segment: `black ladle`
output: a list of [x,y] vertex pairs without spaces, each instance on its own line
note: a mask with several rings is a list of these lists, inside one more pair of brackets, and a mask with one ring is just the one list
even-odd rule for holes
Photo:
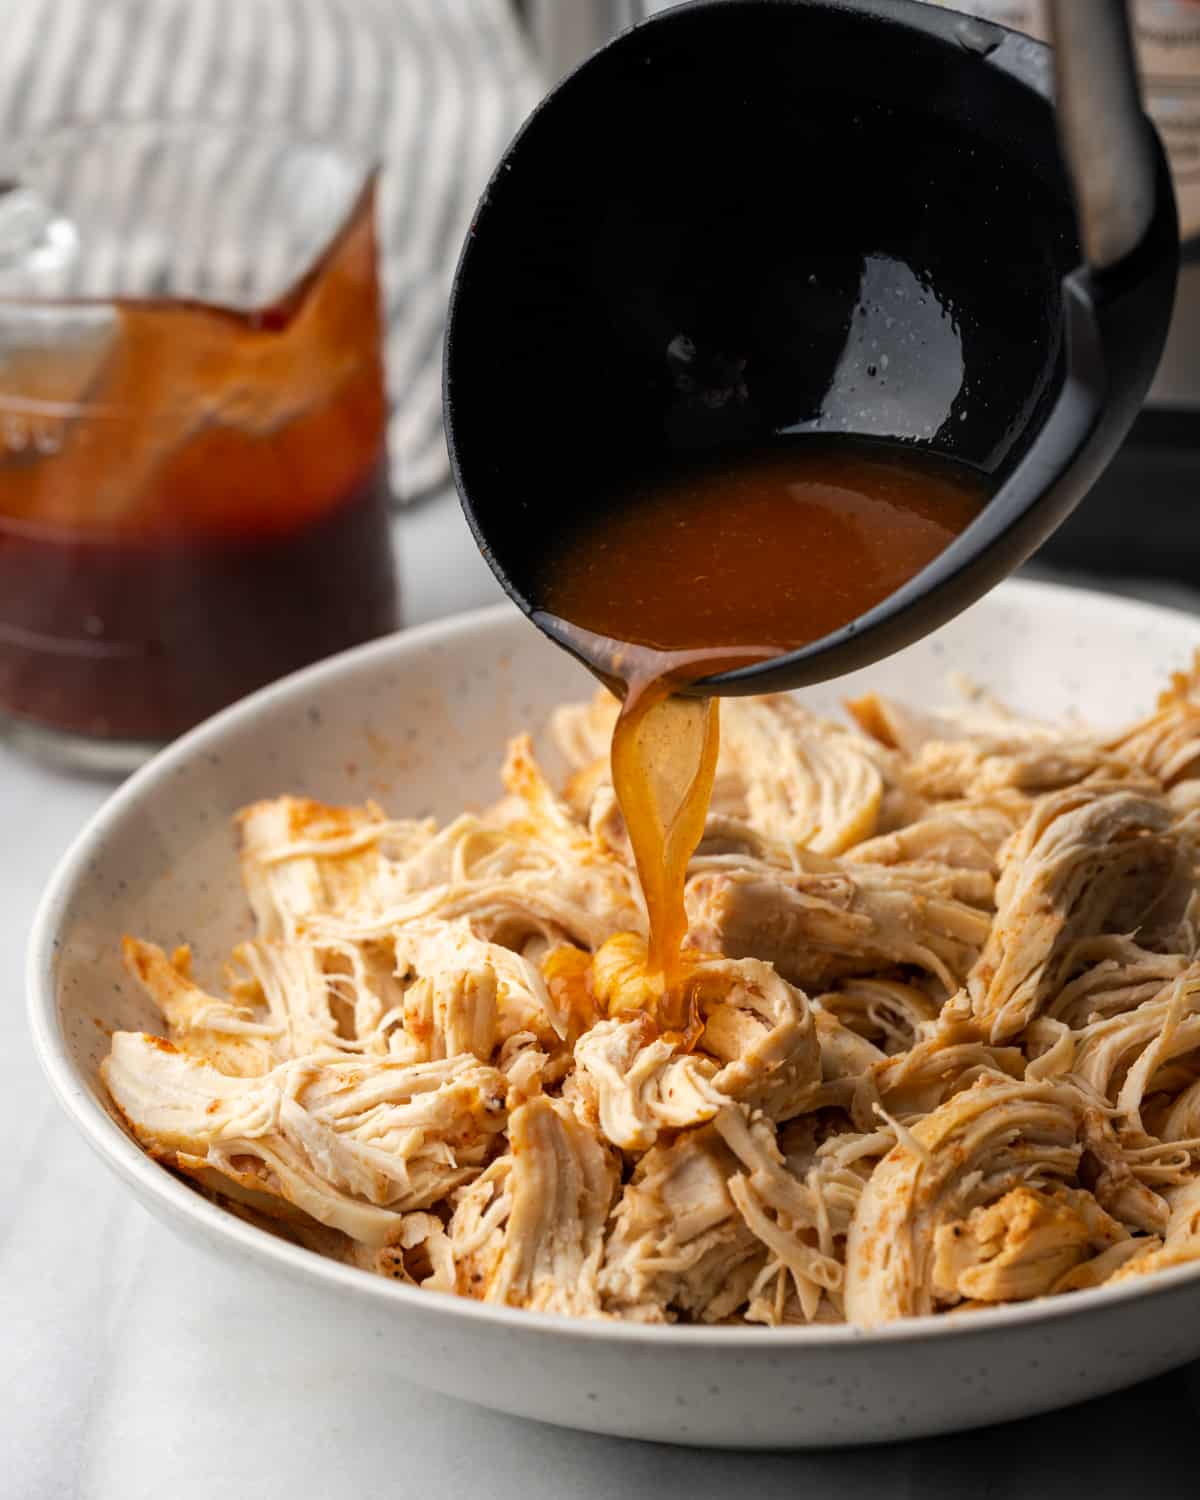
[[701,0],[644,21],[589,58],[544,101],[509,148],[483,196],[459,263],[449,310],[444,405],[455,480],[479,547],[509,595],[539,623],[535,572],[546,536],[627,494],[632,481],[679,461],[796,432],[897,440],[977,467],[994,490],[980,517],[916,578],[856,622],[802,649],[703,681],[701,691],[733,694],[799,687],[875,662],[943,624],[1025,560],[1085,495],[1127,432],[1154,374],[1169,319],[1179,258],[1174,198],[1161,146],[1140,108],[1126,14],[1120,0],[1054,0],[1055,51],[988,23],[908,0]]

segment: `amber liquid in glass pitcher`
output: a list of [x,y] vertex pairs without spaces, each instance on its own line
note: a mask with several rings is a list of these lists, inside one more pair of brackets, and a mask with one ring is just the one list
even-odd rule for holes
[[302,665],[390,630],[397,624],[397,599],[388,524],[387,418],[373,214],[374,184],[369,181],[324,254],[280,300],[252,311],[178,298],[113,299],[98,305],[95,347],[87,340],[87,303],[55,305],[56,316],[73,315],[83,331],[67,351],[28,339],[0,364],[0,710],[11,727],[34,726],[96,745],[162,742],[244,694]]

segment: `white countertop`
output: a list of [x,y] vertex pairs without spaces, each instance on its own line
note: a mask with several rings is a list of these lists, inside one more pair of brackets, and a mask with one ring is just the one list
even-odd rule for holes
[[[697,1500],[746,1492],[755,1500],[978,1495],[980,1500],[1083,1495],[1099,1500],[1141,1493],[1149,1481],[1163,1497],[1190,1492],[1195,1483],[1194,1437],[1200,1418],[1200,1363],[1127,1392],[1052,1416],[984,1432],[872,1450],[770,1456],[695,1452],[576,1434],[493,1414],[427,1393],[401,1379],[364,1389],[342,1351],[323,1350],[289,1337],[288,1292],[269,1302],[250,1296],[240,1271],[198,1254],[148,1217],[89,1153],[52,1098],[32,1055],[24,1015],[21,970],[26,936],[38,895],[60,854],[111,787],[44,770],[0,746],[0,950],[9,955],[0,979],[0,1324],[6,1378],[0,1400],[0,1498],[10,1500],[296,1500],[426,1494],[491,1500],[687,1494]],[[407,621],[411,623],[492,601],[498,594],[449,495],[405,513],[397,523]]]

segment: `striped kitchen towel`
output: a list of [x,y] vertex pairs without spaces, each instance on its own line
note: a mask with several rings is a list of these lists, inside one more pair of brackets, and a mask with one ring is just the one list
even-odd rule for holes
[[390,435],[396,494],[409,499],[445,482],[447,465],[440,410],[441,340],[449,280],[476,197],[501,151],[541,92],[537,73],[509,0],[0,0],[0,135],[9,140],[68,122],[167,116],[282,124],[302,135],[334,138],[383,161],[380,216],[388,323],[387,353],[392,407]]

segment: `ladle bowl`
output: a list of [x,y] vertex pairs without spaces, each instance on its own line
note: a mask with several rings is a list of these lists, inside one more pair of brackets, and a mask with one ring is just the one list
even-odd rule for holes
[[[1144,128],[1147,211],[1137,244],[1101,268],[1086,233],[1088,201],[1059,154],[1051,50],[1011,31],[910,0],[698,0],[637,25],[590,58],[549,95],[509,148],[482,198],[454,280],[447,336],[444,408],[455,480],[478,544],[511,598],[538,619],[538,569],[548,541],[576,520],[618,502],[633,480],[685,463],[800,434],[889,441],[973,466],[993,493],[979,518],[925,571],[858,621],[808,647],[697,684],[704,691],[738,693],[790,688],[838,675],[890,654],[945,622],[1023,561],[1082,498],[1126,433],[1153,375],[1170,316],[1179,250],[1174,202],[1162,149],[1135,103],[1135,130]],[[1076,93],[1072,108],[1105,107]]]

